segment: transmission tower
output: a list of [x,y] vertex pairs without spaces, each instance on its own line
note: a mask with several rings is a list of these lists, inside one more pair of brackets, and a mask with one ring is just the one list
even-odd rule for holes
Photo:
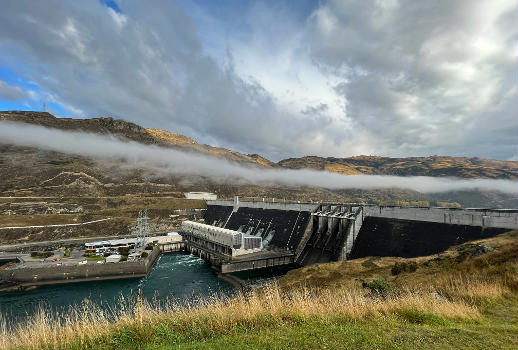
[[137,219],[137,224],[136,228],[137,234],[135,246],[135,248],[141,248],[145,246],[147,242],[148,227],[148,220],[149,218],[147,214],[147,209],[143,210],[145,211],[139,211],[139,215]]

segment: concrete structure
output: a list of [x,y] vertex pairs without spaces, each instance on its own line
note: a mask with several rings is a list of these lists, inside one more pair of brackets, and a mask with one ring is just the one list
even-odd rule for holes
[[184,221],[182,224],[181,232],[184,239],[185,249],[191,253],[198,255],[202,258],[210,262],[215,270],[224,273],[242,271],[293,264],[294,260],[294,253],[289,251],[276,249],[270,249],[266,251],[263,248],[263,238],[260,234],[252,235],[248,235],[242,232],[194,222]]
[[118,254],[113,254],[105,258],[106,263],[116,263],[121,261],[122,256]]
[[377,217],[417,221],[435,222],[439,223],[461,225],[514,229],[518,228],[518,209],[498,209],[462,208],[424,207],[379,206],[363,206],[363,217]]
[[195,246],[220,255],[231,257],[258,252],[263,248],[261,238],[249,236],[243,233],[218,227],[190,221],[184,221],[181,225],[181,231],[187,246]]
[[[315,263],[348,259],[352,253],[365,221],[369,222],[369,230],[384,229],[392,232],[378,232],[377,236],[371,232],[362,234],[378,244],[386,244],[393,249],[369,249],[369,242],[362,241],[362,248],[355,251],[355,258],[370,250],[385,254],[401,255],[409,256],[408,249],[418,242],[422,245],[414,250],[427,254],[432,254],[445,247],[472,239],[478,239],[491,236],[509,229],[518,229],[518,209],[469,209],[364,205],[356,203],[340,204],[299,203],[248,201],[240,201],[237,197],[232,200],[208,200],[205,215],[205,222],[221,228],[229,228],[262,237],[264,246],[271,241],[273,246],[291,253],[291,264],[308,265]],[[436,237],[441,237],[438,243],[421,231],[425,228],[431,232],[436,232]],[[240,264],[255,268],[260,257],[256,257],[255,262],[249,261]],[[403,241],[394,243],[386,239]],[[411,232],[401,233],[406,229],[411,229]]]
[[215,200],[217,199],[217,195],[213,193],[207,192],[187,192],[183,195],[188,199],[192,199],[211,200]]
[[355,240],[360,230],[362,222],[361,212],[362,207],[356,204],[350,204],[348,205],[319,205],[311,215],[311,220],[305,233],[305,239],[303,244],[297,251],[296,262],[301,265],[310,265],[315,263],[340,260],[345,260],[352,249]]
[[290,252],[268,252],[264,251],[259,254],[250,254],[241,256],[228,262],[223,262],[219,267],[220,273],[228,273],[261,269],[268,268],[272,268],[282,266],[293,265],[295,261],[294,258],[294,254]]
[[128,255],[128,261],[135,261],[140,259],[141,255],[140,253],[132,253]]
[[[131,247],[135,246],[137,240],[136,236],[132,238],[127,238],[108,240],[89,242],[84,243],[86,250],[109,250],[116,249],[120,247]],[[165,236],[154,236],[146,237],[146,244],[153,243],[153,244],[164,245],[172,244],[182,242],[182,237],[178,233],[172,234],[172,233]]]
[[240,207],[252,208],[263,209],[280,210],[287,211],[291,210],[296,211],[306,211],[311,212],[320,204],[316,203],[308,203],[276,202],[240,201],[238,197],[233,200],[206,200],[207,205],[220,206],[229,206],[233,207],[235,212]]
[[106,264],[98,264],[95,262],[89,262],[85,264],[62,264],[51,266],[46,265],[29,267],[23,264],[17,264],[0,270],[0,280],[7,281],[6,289],[15,290],[22,290],[29,286],[78,282],[142,277],[146,276],[160,254],[160,249],[156,246],[145,259],[140,259],[137,261],[130,261]]
[[207,205],[224,206],[232,206],[234,212],[240,207],[278,210],[282,210],[286,211],[290,210],[315,212],[320,208],[328,206],[332,208],[342,205],[353,206],[362,207],[361,218],[369,216],[398,219],[463,225],[514,229],[518,229],[518,209],[495,209],[471,208],[418,207],[392,206],[363,205],[351,203],[341,204],[328,203],[324,204],[314,203],[246,202],[240,201],[237,197],[233,200],[207,200]]

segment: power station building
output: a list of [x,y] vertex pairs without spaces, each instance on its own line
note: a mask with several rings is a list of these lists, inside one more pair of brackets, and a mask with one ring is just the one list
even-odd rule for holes
[[262,238],[247,235],[244,233],[232,230],[191,221],[184,221],[181,225],[181,230],[184,240],[189,242],[189,244],[215,254],[231,257],[248,254],[261,251],[263,247]]

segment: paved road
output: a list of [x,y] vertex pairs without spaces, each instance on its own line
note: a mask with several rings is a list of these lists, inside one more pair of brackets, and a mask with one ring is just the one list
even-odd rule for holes
[[35,228],[58,227],[75,226],[79,226],[94,223],[110,220],[113,218],[104,218],[106,219],[102,219],[91,221],[81,223],[63,224],[40,225],[24,226],[18,226],[0,227],[0,230],[13,229]]
[[45,246],[61,244],[72,244],[76,242],[84,242],[99,241],[113,239],[128,238],[132,238],[137,237],[134,235],[125,235],[121,236],[108,236],[86,237],[72,238],[57,240],[40,241],[34,242],[21,243],[5,245],[0,245],[0,251],[5,250],[9,251],[18,249],[23,248],[28,248],[34,246]]

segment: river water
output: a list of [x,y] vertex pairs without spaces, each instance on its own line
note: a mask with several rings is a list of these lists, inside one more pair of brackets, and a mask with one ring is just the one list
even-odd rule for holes
[[21,292],[0,292],[0,310],[1,318],[9,326],[23,321],[28,315],[32,315],[38,308],[42,307],[51,311],[63,311],[72,306],[81,304],[83,300],[87,299],[98,305],[102,305],[103,309],[116,308],[122,297],[126,299],[134,298],[139,292],[140,287],[142,297],[150,301],[165,301],[173,298],[180,302],[192,300],[196,298],[217,295],[221,297],[227,297],[236,294],[234,287],[226,282],[218,279],[206,262],[195,256],[182,253],[162,254],[148,275],[144,278],[75,283],[49,286],[42,286],[32,290]]

